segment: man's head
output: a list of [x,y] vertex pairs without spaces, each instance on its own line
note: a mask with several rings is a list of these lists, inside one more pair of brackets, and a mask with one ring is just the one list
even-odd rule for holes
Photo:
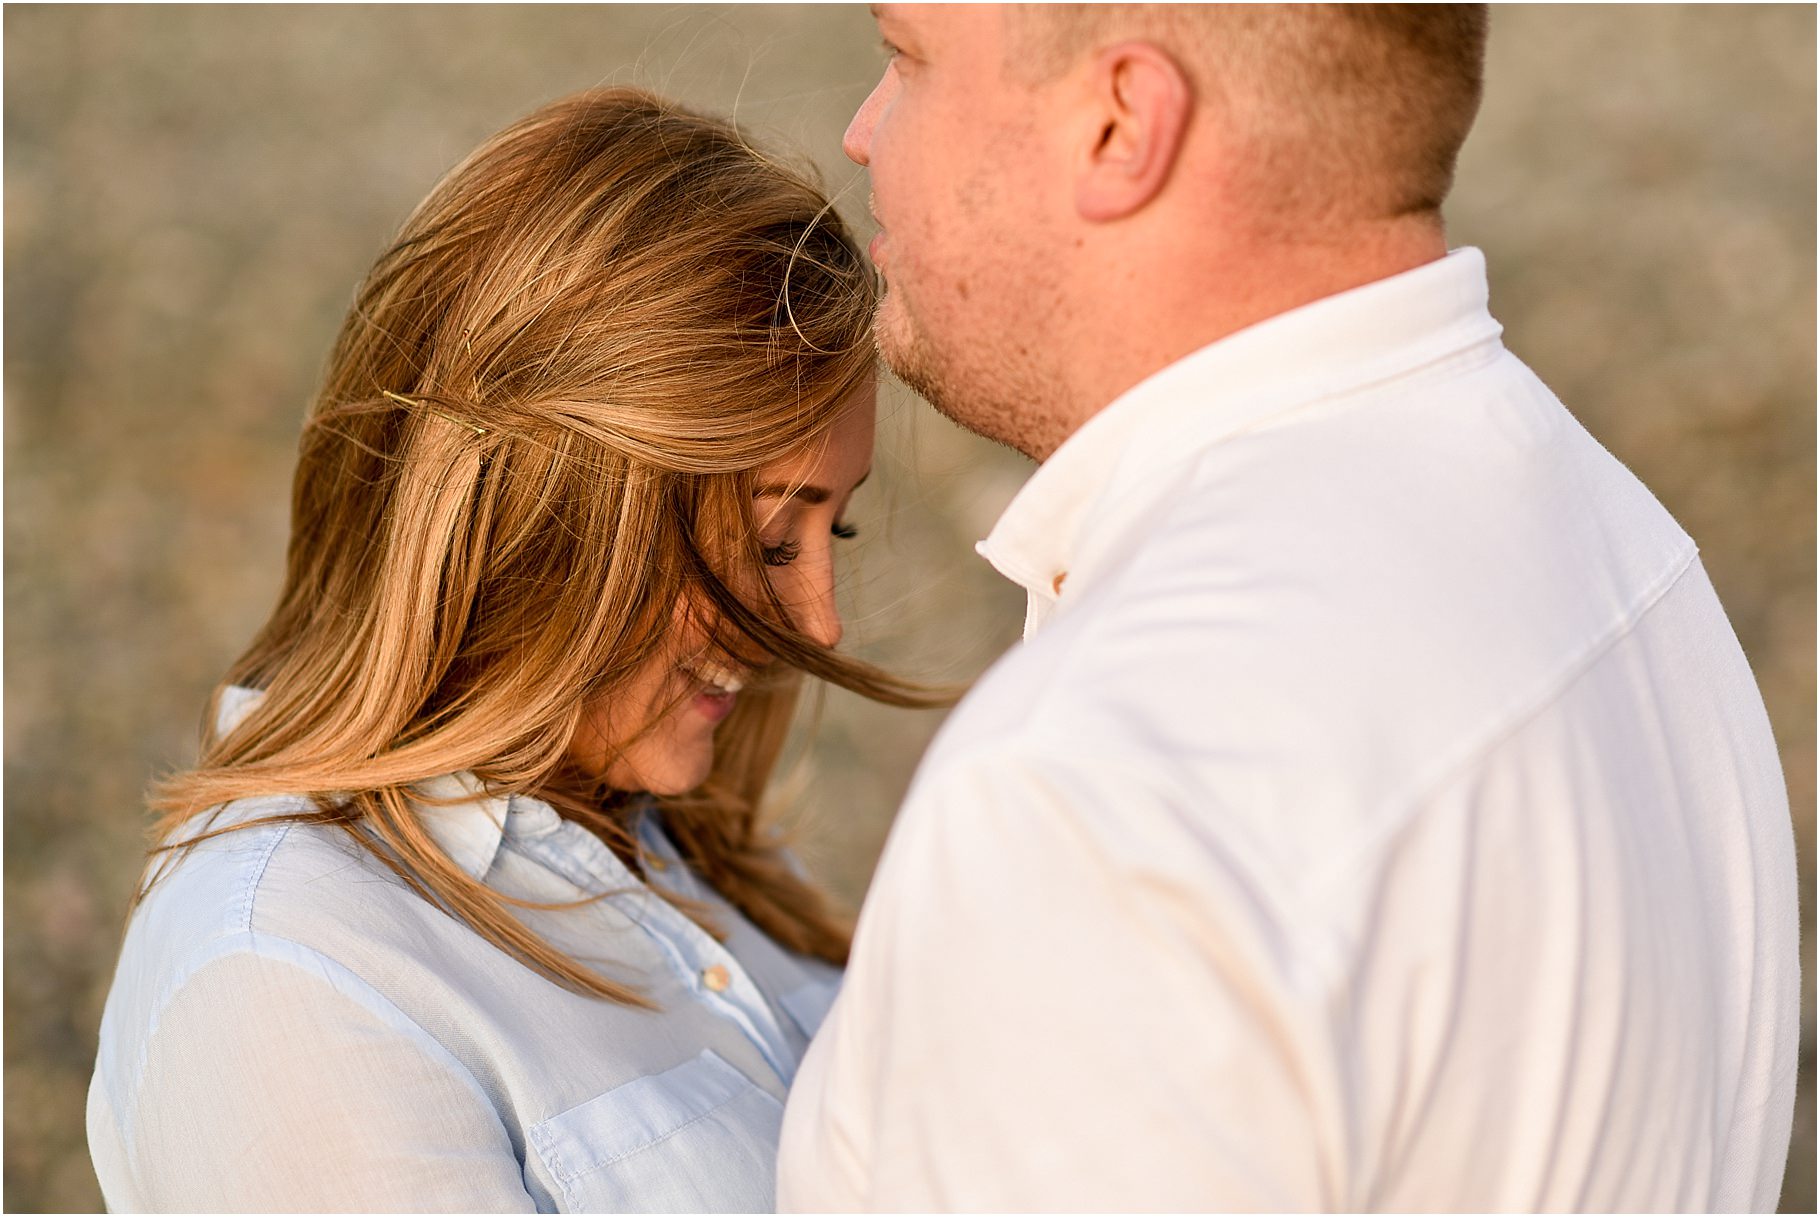
[[1418,263],[1443,250],[1439,210],[1479,99],[1486,21],[1481,5],[1246,5],[884,6],[875,9],[892,59],[846,134],[847,155],[872,169],[874,211],[882,229],[873,252],[888,285],[877,323],[880,352],[904,380],[965,426],[1042,459],[1110,396],[1199,345],[1297,304]]

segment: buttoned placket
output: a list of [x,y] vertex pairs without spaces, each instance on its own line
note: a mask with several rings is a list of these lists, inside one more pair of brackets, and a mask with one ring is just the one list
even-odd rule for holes
[[[753,979],[726,948],[629,870],[604,843],[582,826],[562,821],[545,803],[513,795],[508,825],[515,842],[525,851],[590,894],[606,891],[606,901],[640,927],[657,945],[673,972],[698,999],[740,1029],[786,1086],[795,1078],[795,1059],[776,1016]],[[640,812],[635,831],[646,859],[658,858],[664,865],[651,867],[673,877],[687,874],[687,869],[649,816]],[[523,832],[525,819],[545,811],[551,823]],[[674,885],[679,895],[692,896],[686,881]]]

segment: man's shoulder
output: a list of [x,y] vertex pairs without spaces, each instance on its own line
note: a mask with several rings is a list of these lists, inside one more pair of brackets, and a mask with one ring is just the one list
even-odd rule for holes
[[1064,585],[1061,602],[1037,635],[996,664],[951,717],[922,771],[931,781],[960,767],[1019,767],[1079,786],[1084,774],[1119,773],[1122,825],[1141,815],[1183,815],[1210,831],[1276,841],[1292,859],[1310,833],[1331,847],[1370,829],[1381,809],[1438,761],[1494,734],[1641,612],[1694,557],[1694,545],[1647,491],[1582,429],[1539,382],[1514,360],[1499,371],[1313,411],[1307,418],[1213,446],[1177,470],[1171,490]]
[[[1123,717],[1293,699],[1298,720],[1335,705],[1351,723],[1369,706],[1445,705],[1449,721],[1491,711],[1505,690],[1570,661],[1649,601],[1695,554],[1695,545],[1642,483],[1598,444],[1520,362],[1505,355],[1494,366],[1309,407],[1305,415],[1211,446],[1184,464],[1167,495],[1073,577],[1033,658],[1060,667],[1045,706],[1133,694]],[[1159,688],[1179,690],[1180,703],[1160,703],[1149,694]]]

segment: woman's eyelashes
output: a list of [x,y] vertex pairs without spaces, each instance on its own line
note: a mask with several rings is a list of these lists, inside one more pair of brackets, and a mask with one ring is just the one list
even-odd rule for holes
[[[767,545],[762,548],[762,557],[765,564],[774,567],[787,566],[801,554],[801,543],[794,540],[788,540],[776,545]],[[849,540],[859,536],[858,526],[837,520],[830,528],[831,535],[838,539]]]

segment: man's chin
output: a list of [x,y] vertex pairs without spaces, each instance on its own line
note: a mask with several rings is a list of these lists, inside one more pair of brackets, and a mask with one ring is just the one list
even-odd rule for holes
[[943,404],[939,399],[942,395],[940,377],[935,374],[927,345],[905,315],[892,294],[888,293],[880,303],[875,319],[873,334],[876,348],[881,361],[901,382],[945,412]]
[[[967,375],[951,361],[940,358],[926,331],[913,323],[898,300],[888,293],[879,305],[874,324],[874,343],[881,361],[905,386],[925,400],[939,413],[966,430],[1039,462],[1043,457],[1018,425],[1022,415],[1003,404],[1007,398],[991,380]],[[1019,392],[1011,400],[1031,400],[1028,392]]]
[[911,362],[911,353],[915,345],[911,329],[894,292],[887,288],[875,311],[873,330],[874,343],[881,360],[894,374],[903,379],[902,367]]

